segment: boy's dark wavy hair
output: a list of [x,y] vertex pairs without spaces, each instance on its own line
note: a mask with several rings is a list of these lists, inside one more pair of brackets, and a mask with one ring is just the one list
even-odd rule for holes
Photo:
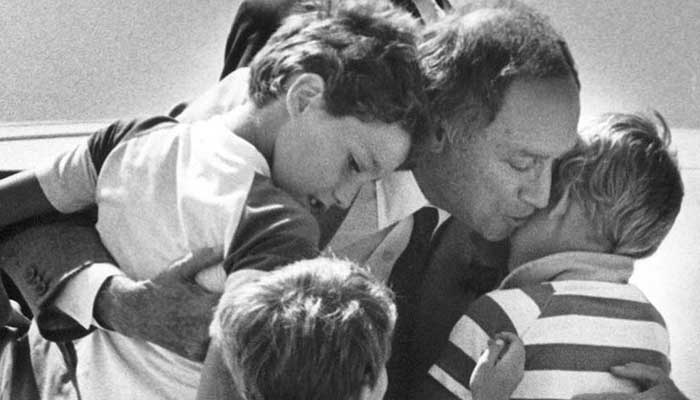
[[333,116],[352,116],[367,122],[398,123],[410,133],[414,142],[427,131],[428,117],[424,92],[424,81],[417,50],[419,22],[408,13],[394,6],[386,0],[303,1],[258,54],[251,64],[250,95],[257,107],[263,107],[284,94],[290,78],[299,73],[316,73],[325,80],[324,98],[326,111]]

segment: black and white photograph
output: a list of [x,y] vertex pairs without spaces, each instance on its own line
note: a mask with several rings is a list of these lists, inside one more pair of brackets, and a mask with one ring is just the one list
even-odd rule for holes
[[145,2],[132,0],[4,0],[0,5],[0,391],[0,400],[558,400],[700,400],[700,309],[695,293],[700,289],[700,4],[697,0],[237,0]]

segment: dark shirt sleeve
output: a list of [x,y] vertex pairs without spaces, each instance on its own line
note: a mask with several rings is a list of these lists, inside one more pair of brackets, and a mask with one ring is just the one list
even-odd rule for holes
[[244,268],[268,271],[302,259],[312,258],[318,256],[319,229],[315,220],[309,212],[287,194],[273,185],[269,178],[256,174],[249,194],[225,261],[224,266],[227,274]]
[[161,116],[144,119],[136,119],[129,121],[117,121],[105,128],[93,134],[88,140],[88,149],[96,172],[99,176],[100,171],[105,160],[109,154],[118,144],[137,133],[145,131],[163,123],[177,123],[177,121],[169,117]]

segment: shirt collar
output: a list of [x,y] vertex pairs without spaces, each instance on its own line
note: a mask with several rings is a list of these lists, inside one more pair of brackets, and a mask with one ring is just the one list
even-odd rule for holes
[[424,206],[430,206],[430,204],[420,189],[413,174],[409,171],[397,171],[376,183],[377,218],[378,230],[383,229],[396,223],[410,216]]
[[557,280],[590,280],[617,283],[627,283],[632,274],[634,259],[620,255],[590,252],[563,252],[544,257],[527,263],[514,269],[503,281],[499,288],[504,289]]

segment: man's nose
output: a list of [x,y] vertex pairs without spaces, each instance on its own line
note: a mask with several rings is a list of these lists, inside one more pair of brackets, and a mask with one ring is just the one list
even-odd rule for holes
[[538,209],[544,208],[548,205],[551,189],[551,175],[552,173],[551,168],[544,168],[537,177],[535,177],[521,188],[520,195],[520,199]]

